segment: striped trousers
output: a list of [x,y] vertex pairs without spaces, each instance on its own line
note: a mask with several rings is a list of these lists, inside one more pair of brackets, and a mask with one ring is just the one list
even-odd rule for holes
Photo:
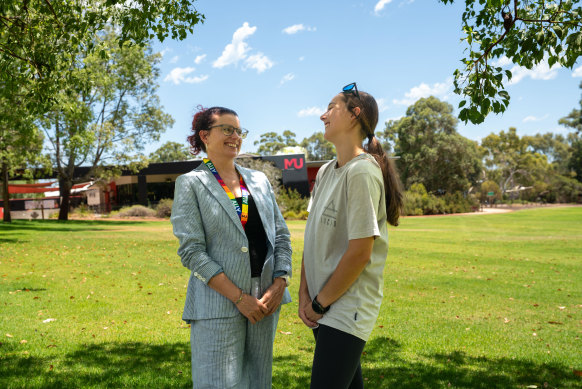
[[193,389],[272,389],[272,381],[273,344],[280,311],[280,307],[276,312],[253,325],[241,314],[234,317],[191,321],[191,352]]

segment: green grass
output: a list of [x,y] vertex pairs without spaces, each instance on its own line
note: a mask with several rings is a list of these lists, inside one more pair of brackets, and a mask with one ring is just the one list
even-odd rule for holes
[[[362,356],[363,372],[368,388],[523,388],[534,385],[540,388],[582,388],[582,378],[574,374],[582,368],[582,208],[548,208],[493,215],[405,218],[398,228],[390,228],[390,247],[385,274],[384,302],[379,320]],[[176,256],[177,244],[168,222],[77,221],[65,223],[55,221],[15,222],[11,225],[0,224],[0,388],[190,387],[189,327],[180,320],[189,275]],[[283,307],[275,344],[273,388],[308,388],[313,347],[312,335],[296,316],[296,301]],[[295,275],[299,269],[305,222],[289,222],[293,242]],[[291,288],[292,297],[297,295],[298,280],[295,276]]]

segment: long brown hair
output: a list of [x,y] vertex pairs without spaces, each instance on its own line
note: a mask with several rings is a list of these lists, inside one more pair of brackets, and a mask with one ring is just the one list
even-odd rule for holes
[[403,209],[403,195],[402,186],[399,175],[393,162],[388,156],[384,150],[381,144],[375,136],[374,131],[378,122],[378,107],[374,97],[364,91],[359,91],[359,97],[352,93],[342,93],[345,102],[348,110],[353,113],[356,107],[360,108],[360,113],[357,117],[361,125],[361,131],[362,139],[368,139],[367,143],[363,147],[365,152],[373,156],[381,168],[384,181],[387,220],[391,225],[396,226],[399,224],[399,218]]

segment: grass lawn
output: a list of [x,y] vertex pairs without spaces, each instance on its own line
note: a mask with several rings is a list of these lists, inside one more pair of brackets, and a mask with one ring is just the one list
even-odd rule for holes
[[[572,208],[547,208],[491,215],[404,218],[398,228],[390,228],[390,247],[385,274],[384,301],[378,323],[361,359],[367,388],[582,388],[582,259],[582,208]],[[15,222],[10,225],[0,224],[0,388],[190,387],[189,327],[180,321],[189,273],[176,256],[177,244],[169,222],[74,221],[65,223],[54,221]],[[313,345],[312,335],[296,316],[296,301],[283,307],[275,344],[273,388],[308,388]],[[299,269],[305,222],[289,222],[294,250],[294,270]],[[297,297],[298,280],[295,276],[291,288],[292,296]]]

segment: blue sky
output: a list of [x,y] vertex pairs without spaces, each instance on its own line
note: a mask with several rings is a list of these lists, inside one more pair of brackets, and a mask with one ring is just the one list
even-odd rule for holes
[[[369,92],[377,99],[381,112],[377,131],[382,129],[386,120],[402,117],[408,107],[419,98],[433,95],[457,107],[460,98],[452,93],[452,75],[463,57],[464,43],[460,42],[462,2],[458,1],[453,5],[445,5],[435,0],[308,1],[298,0],[290,2],[270,1],[199,0],[195,3],[197,10],[206,16],[205,22],[196,26],[193,34],[183,41],[167,41],[154,44],[154,50],[163,53],[158,93],[165,110],[175,118],[175,124],[164,133],[159,142],[148,145],[145,151],[149,153],[167,141],[185,142],[196,106],[225,106],[238,112],[242,127],[251,131],[243,144],[242,152],[253,152],[258,147],[253,144],[264,132],[292,130],[299,141],[317,131],[324,131],[319,117],[330,100],[344,85],[356,81],[359,89]],[[582,63],[578,63],[573,70],[543,65],[531,70],[516,68],[512,63],[501,63],[514,73],[513,83],[506,87],[511,96],[510,106],[503,115],[491,115],[479,126],[459,123],[458,132],[471,139],[479,140],[491,133],[515,127],[521,135],[543,132],[568,133],[557,121],[579,105]]]

